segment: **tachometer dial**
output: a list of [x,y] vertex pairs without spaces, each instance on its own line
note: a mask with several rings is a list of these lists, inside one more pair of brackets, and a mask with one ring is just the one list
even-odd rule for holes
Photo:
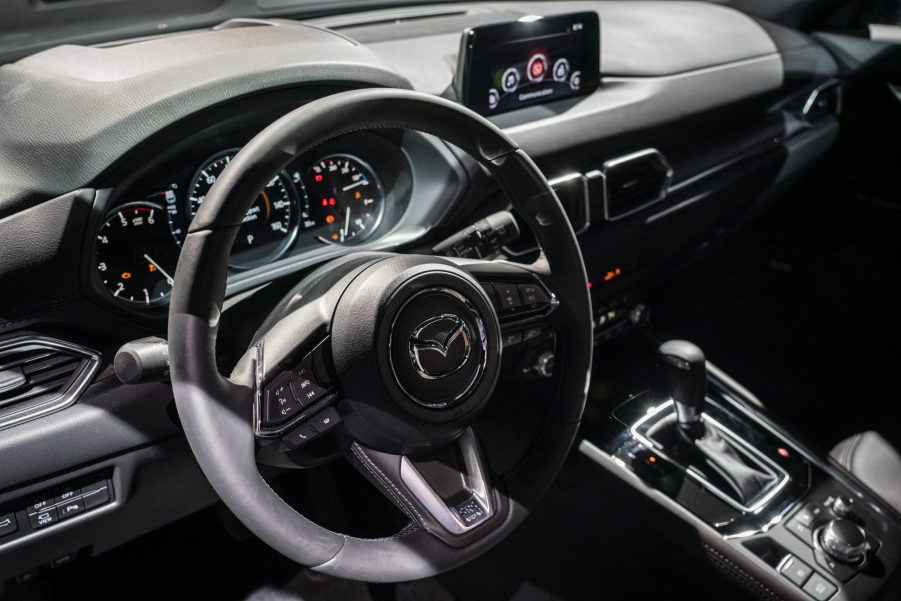
[[95,246],[96,268],[103,284],[116,298],[127,303],[149,306],[165,302],[171,293],[175,268],[177,262],[179,249],[173,242],[165,218],[166,210],[160,205],[154,203],[138,202],[121,206],[107,217],[99,229]]
[[[290,176],[283,171],[271,179],[254,202],[244,219],[233,246],[230,263],[233,267],[247,268],[256,266],[281,256],[294,240],[297,232],[300,213],[308,213],[306,193],[302,182],[292,183]],[[205,162],[194,177],[189,188],[186,208],[188,221],[194,217],[214,183],[237,153],[236,149],[219,153]],[[173,225],[173,233],[180,232],[187,228]],[[298,202],[298,192],[302,198]]]
[[326,233],[323,239],[329,242],[342,243],[361,240],[372,234],[378,226],[384,210],[384,194],[380,183],[371,168],[358,158],[344,154],[336,154],[321,159],[308,170],[307,180],[311,201],[311,211],[320,226],[325,226]]

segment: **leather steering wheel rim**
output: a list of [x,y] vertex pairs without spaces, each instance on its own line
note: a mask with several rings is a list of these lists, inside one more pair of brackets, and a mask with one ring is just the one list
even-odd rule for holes
[[[489,121],[450,101],[410,91],[387,89],[342,92],[304,105],[267,127],[237,154],[209,192],[191,224],[179,258],[169,315],[169,349],[175,402],[186,437],[206,477],[227,506],[256,535],[285,556],[316,570],[346,578],[376,582],[401,581],[423,578],[457,567],[493,546],[522,521],[558,472],[572,445],[585,402],[592,355],[591,310],[585,270],[576,238],[561,206],[542,173],[517,145]],[[549,280],[559,301],[560,322],[568,325],[558,340],[560,354],[557,398],[551,403],[547,421],[516,469],[503,475],[502,490],[508,501],[504,515],[475,542],[459,547],[450,546],[415,525],[385,539],[361,539],[330,531],[302,516],[280,498],[261,477],[254,458],[256,441],[250,422],[254,371],[241,363],[229,379],[217,370],[215,347],[224,294],[230,248],[247,211],[266,182],[294,157],[325,141],[356,130],[381,128],[409,129],[431,134],[463,149],[488,168],[536,238],[543,254],[533,267]]]

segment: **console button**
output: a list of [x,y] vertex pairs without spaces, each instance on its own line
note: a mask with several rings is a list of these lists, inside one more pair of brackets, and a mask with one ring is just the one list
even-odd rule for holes
[[779,572],[796,585],[802,586],[813,572],[812,568],[792,555],[787,555],[778,568]]
[[73,499],[81,494],[81,488],[67,487],[62,490],[55,498],[54,503],[58,504]]
[[306,444],[314,439],[318,437],[318,433],[313,427],[308,424],[304,424],[299,427],[288,434],[283,438],[284,443],[290,448],[295,449]]
[[38,512],[44,510],[53,505],[53,496],[49,496],[45,498],[41,498],[33,499],[27,506],[27,513],[30,515]]
[[517,289],[516,285],[512,284],[499,283],[495,283],[494,287],[497,293],[499,301],[500,309],[505,312],[515,310],[522,307],[522,300]]
[[536,284],[519,284],[518,288],[525,306],[532,309],[544,307],[551,301],[542,288]]
[[89,510],[104,504],[110,501],[110,493],[108,485],[105,480],[101,480],[82,487],[82,500],[85,510]]
[[81,513],[85,511],[84,503],[82,498],[77,498],[66,502],[56,507],[60,519],[63,520]]
[[59,518],[56,508],[50,507],[41,510],[38,512],[28,516],[33,529],[38,529],[46,527],[57,522]]
[[821,512],[821,509],[808,502],[795,515],[792,519],[809,528],[810,528],[818,516]]
[[803,540],[806,544],[810,545],[812,542],[812,530],[802,523],[792,518],[786,525],[789,531],[793,532],[797,536]]
[[833,595],[838,588],[818,573],[814,572],[802,589],[818,601],[825,601]]
[[11,534],[18,530],[18,524],[14,513],[10,513],[8,514],[0,515],[0,538]]
[[283,423],[301,411],[303,404],[296,399],[291,389],[291,375],[287,373],[282,373],[266,388],[265,394],[266,398],[264,420],[267,425],[274,425]]

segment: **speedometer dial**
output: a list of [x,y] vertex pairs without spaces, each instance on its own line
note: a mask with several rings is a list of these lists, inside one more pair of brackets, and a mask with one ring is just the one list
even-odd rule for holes
[[325,241],[337,243],[359,241],[371,235],[378,228],[384,209],[384,194],[379,180],[368,165],[354,156],[343,154],[336,154],[321,159],[309,169],[307,179],[311,201],[311,210],[316,220],[326,230]]
[[[305,192],[302,182],[297,182],[297,188],[286,172],[282,171],[269,181],[245,216],[234,243],[230,263],[233,267],[244,268],[254,267],[281,256],[294,240],[298,228],[299,214],[308,212]],[[208,159],[200,168],[190,184],[186,209],[188,221],[193,218],[213,185],[237,152],[236,149],[223,152]],[[180,232],[187,228],[173,226],[173,233]],[[298,187],[303,199],[298,201]]]
[[178,248],[173,242],[166,223],[164,207],[154,203],[138,202],[121,206],[107,217],[99,229],[95,249],[97,271],[104,286],[119,300],[132,304],[149,306],[165,302],[171,293],[175,268],[178,257]]

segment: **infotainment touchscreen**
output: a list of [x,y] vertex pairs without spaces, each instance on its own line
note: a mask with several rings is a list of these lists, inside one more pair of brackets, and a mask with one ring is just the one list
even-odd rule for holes
[[592,11],[543,17],[525,17],[517,21],[479,26],[466,30],[463,34],[455,83],[456,91],[462,103],[483,115],[491,115],[527,106],[592,93],[599,83],[600,31],[598,15]]

